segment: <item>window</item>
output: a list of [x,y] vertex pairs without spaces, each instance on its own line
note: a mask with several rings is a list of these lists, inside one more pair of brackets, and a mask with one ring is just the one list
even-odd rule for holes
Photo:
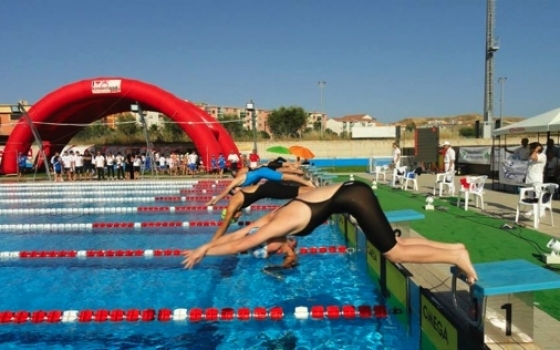
[[10,120],[19,120],[22,116],[22,114],[20,113],[13,113],[11,114],[10,115]]

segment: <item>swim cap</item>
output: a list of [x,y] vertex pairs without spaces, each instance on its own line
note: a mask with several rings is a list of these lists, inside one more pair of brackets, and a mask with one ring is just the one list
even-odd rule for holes
[[[224,220],[225,220],[227,213],[227,209],[223,209],[221,212],[221,219]],[[232,217],[230,221],[230,224],[233,224],[237,222],[239,220],[237,219],[233,217]]]

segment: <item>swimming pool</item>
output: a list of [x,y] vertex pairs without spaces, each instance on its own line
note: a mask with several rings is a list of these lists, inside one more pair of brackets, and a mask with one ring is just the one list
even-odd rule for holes
[[[83,323],[78,320],[50,323],[44,320],[36,325],[29,318],[20,324],[14,324],[13,319],[0,325],[0,340],[3,348],[100,349],[355,349],[373,348],[417,349],[418,339],[408,338],[405,331],[390,313],[387,318],[330,317],[299,319],[293,314],[297,307],[356,306],[365,305],[371,308],[384,302],[366,272],[364,252],[340,253],[337,249],[345,244],[336,225],[321,225],[316,233],[300,240],[300,248],[333,247],[334,253],[301,254],[299,268],[276,277],[261,273],[264,266],[281,263],[280,256],[260,261],[245,255],[230,257],[208,257],[194,270],[183,270],[180,264],[182,258],[173,254],[178,249],[198,246],[212,235],[215,228],[207,226],[76,229],[22,229],[0,230],[2,245],[0,257],[0,273],[1,323],[7,312],[26,311],[31,319],[32,311],[79,311],[87,318],[87,310],[103,315],[99,310],[139,311],[154,310],[155,321],[127,321],[117,322],[101,317]],[[188,210],[184,212],[137,212],[44,214],[32,212],[0,215],[1,224],[17,221],[26,225],[40,225],[44,223],[86,223],[108,221],[152,222],[158,220],[162,222],[181,221],[217,222],[220,211]],[[192,311],[200,308],[204,313],[216,307],[220,315],[230,307],[237,313],[247,307],[253,314],[262,306],[268,314],[262,319],[202,320],[189,319]],[[122,207],[119,201],[77,203],[59,202],[43,202],[35,209]],[[133,189],[131,183],[120,183],[119,190],[127,190],[128,206],[133,207],[146,204],[133,199],[147,196],[141,189]],[[51,257],[16,257],[15,252],[76,252],[75,256],[54,257],[61,254],[44,254]],[[1,203],[0,209],[31,209],[27,203]],[[168,310],[180,320],[158,321],[161,310]],[[253,220],[263,214],[264,210],[251,210],[242,220]],[[77,194],[66,194],[57,186],[56,199],[76,198]],[[15,199],[30,198],[16,194],[29,192],[23,188],[13,190]],[[273,307],[280,307],[283,315],[273,320]],[[78,186],[72,184],[68,189],[91,190],[90,185]],[[259,205],[278,205],[280,201],[261,201]],[[208,186],[194,186],[193,193],[202,192]],[[142,256],[125,256],[130,252],[142,251]],[[166,201],[149,204],[171,206]],[[184,183],[176,183],[177,190],[184,187]],[[204,205],[194,201],[183,205]],[[52,183],[41,190],[50,190]]]

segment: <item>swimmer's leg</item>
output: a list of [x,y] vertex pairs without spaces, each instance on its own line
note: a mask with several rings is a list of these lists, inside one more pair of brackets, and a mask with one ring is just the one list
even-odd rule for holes
[[301,185],[311,187],[316,187],[313,183],[313,182],[308,179],[304,179],[299,176],[292,174],[283,173],[282,176],[282,181],[289,181],[301,184]]
[[446,249],[465,249],[465,246],[461,243],[446,243],[434,241],[429,240],[422,237],[406,237],[408,238],[400,237],[396,237],[398,243],[404,245],[425,245],[437,248]]
[[466,249],[454,249],[438,248],[427,245],[405,245],[398,243],[390,250],[384,254],[386,258],[395,263],[443,263],[455,265],[465,273],[468,283],[471,284],[475,283],[478,278],[475,270],[470,260],[469,254]]

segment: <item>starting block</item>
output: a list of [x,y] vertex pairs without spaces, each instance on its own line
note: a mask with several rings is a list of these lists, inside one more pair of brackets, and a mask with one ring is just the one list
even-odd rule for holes
[[455,267],[450,268],[453,276],[452,284],[453,302],[458,313],[483,334],[485,345],[534,344],[533,293],[537,291],[560,288],[560,275],[522,259],[477,264],[473,265],[478,275],[479,280],[469,288],[469,306],[467,311],[461,308],[457,300],[457,279],[464,279],[464,275]]

